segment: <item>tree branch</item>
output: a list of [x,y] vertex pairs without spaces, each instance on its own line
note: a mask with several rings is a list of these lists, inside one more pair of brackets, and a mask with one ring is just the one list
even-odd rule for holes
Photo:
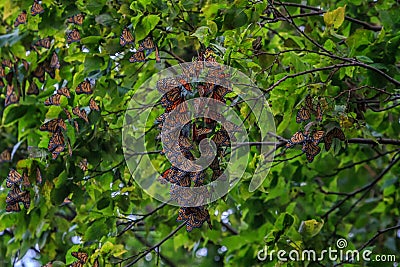
[[159,242],[151,247],[141,252],[137,255],[132,256],[123,260],[124,261],[125,261],[131,258],[136,257],[135,260],[134,260],[126,265],[124,266],[127,267],[131,266],[133,265],[148,254],[148,253],[156,248],[160,247],[161,245],[174,235],[182,228],[186,225],[186,221],[181,224],[169,234]]
[[[347,16],[345,16],[345,19],[351,22],[358,24],[362,26],[366,29],[374,31],[380,31],[382,28],[382,26],[370,24],[370,23],[363,21]],[[316,7],[310,6],[296,3],[282,2],[281,3],[277,3],[277,5],[291,6],[298,7],[315,11],[317,11],[319,15],[319,13],[322,12],[322,14],[328,12]],[[309,13],[312,14],[314,13]]]
[[392,161],[375,179],[370,183],[350,193],[338,203],[331,208],[323,215],[321,217],[327,220],[328,217],[330,213],[331,213],[338,208],[349,199],[362,192],[366,190],[368,191],[372,189],[384,176],[400,159],[400,157],[395,157]]

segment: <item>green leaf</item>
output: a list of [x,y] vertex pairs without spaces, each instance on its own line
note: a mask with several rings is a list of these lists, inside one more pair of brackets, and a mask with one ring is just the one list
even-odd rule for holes
[[141,21],[137,27],[135,27],[135,35],[137,40],[142,40],[149,35],[149,34],[156,26],[160,20],[160,16],[156,15],[149,15],[145,17],[141,20]]
[[108,227],[105,223],[106,218],[101,219],[97,220],[90,225],[86,231],[84,236],[85,240],[90,241],[94,241],[99,239],[109,231]]
[[360,56],[356,56],[356,60],[357,59],[365,63],[374,63],[374,61],[368,57],[367,56],[363,56],[364,55]]

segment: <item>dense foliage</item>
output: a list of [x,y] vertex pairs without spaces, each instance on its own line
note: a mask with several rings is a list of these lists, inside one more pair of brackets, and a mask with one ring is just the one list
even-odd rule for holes
[[[0,1],[0,46],[2,66],[0,145],[0,195],[0,266],[9,266],[33,257],[38,266],[49,262],[71,264],[77,260],[70,252],[86,252],[89,257],[87,265],[92,265],[97,260],[101,266],[130,266],[138,261],[139,266],[165,265],[170,266],[265,266],[286,265],[275,258],[264,263],[257,259],[257,253],[266,246],[268,250],[313,249],[320,251],[334,246],[339,238],[346,238],[349,249],[371,249],[374,254],[400,254],[399,226],[400,120],[400,4],[396,0],[374,1],[294,1],[287,3],[276,1],[130,1],[126,0],[64,1],[43,0],[37,1]],[[236,68],[251,78],[264,94],[274,115],[276,130],[276,153],[271,169],[263,184],[254,192],[248,192],[250,179],[260,159],[257,145],[258,131],[252,126],[258,118],[249,116],[247,106],[238,106],[237,113],[244,121],[252,146],[252,155],[243,178],[227,196],[208,205],[212,230],[205,225],[188,233],[177,221],[179,207],[159,203],[143,192],[126,166],[122,144],[122,132],[125,110],[134,92],[150,77],[165,68],[184,62],[191,62],[209,46],[217,62]],[[320,151],[310,160],[310,152],[304,153],[300,144],[291,146],[290,139],[298,130],[305,134],[309,129],[328,132],[335,128],[343,131],[346,141],[334,137],[330,151],[325,149],[327,140],[321,137]],[[10,169],[15,169],[24,181],[14,192],[24,205],[17,203],[19,212],[6,212],[12,184],[8,178]],[[307,95],[312,97],[311,125],[299,119],[298,111],[307,107]],[[150,36],[157,48],[155,53],[134,54],[141,50],[141,41]],[[291,262],[293,266],[332,266],[339,263],[323,259],[316,262]],[[43,123],[56,118],[61,118],[54,130],[43,131]],[[119,41],[124,29],[132,34],[132,43]],[[370,266],[388,266],[394,263],[362,262]],[[229,104],[240,103],[234,94],[226,97]],[[83,23],[70,17],[84,13]],[[69,87],[70,94],[54,90]],[[317,106],[321,108],[322,117],[318,119]],[[149,132],[149,137],[155,139],[156,132]],[[167,165],[159,164],[161,174]],[[56,145],[47,151],[52,140]],[[164,158],[157,153],[153,160]]]

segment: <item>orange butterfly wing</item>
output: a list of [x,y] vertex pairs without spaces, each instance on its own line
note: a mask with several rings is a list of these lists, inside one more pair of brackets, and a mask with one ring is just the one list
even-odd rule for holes
[[133,54],[132,55],[129,59],[129,62],[133,63],[140,62],[144,62],[146,61],[144,52],[142,51],[138,51]]
[[47,106],[52,105],[57,106],[61,105],[60,104],[61,95],[59,94],[55,94],[51,96],[45,100],[44,105]]
[[31,15],[34,16],[35,16],[44,12],[44,10],[42,6],[38,3],[39,2],[35,0],[31,8]]
[[121,46],[125,46],[125,45],[133,43],[134,39],[132,34],[127,27],[124,27],[124,28],[121,34],[120,39],[120,44]]
[[67,35],[67,43],[70,44],[74,42],[80,42],[81,37],[80,34],[79,30],[77,29],[73,29],[73,30],[68,32]]
[[76,94],[92,94],[93,92],[92,87],[91,89],[91,85],[89,81],[90,80],[86,80],[82,82],[81,82],[77,87],[75,90]]
[[27,13],[24,9],[18,16],[15,21],[14,23],[14,27],[17,27],[22,24],[25,24],[27,20]]
[[7,177],[6,181],[6,185],[9,189],[12,185],[21,183],[22,179],[22,175],[19,174],[16,170],[12,169],[11,169]]

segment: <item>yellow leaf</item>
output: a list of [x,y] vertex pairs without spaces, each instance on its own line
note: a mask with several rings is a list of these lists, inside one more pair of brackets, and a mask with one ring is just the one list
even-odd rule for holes
[[344,20],[345,16],[345,10],[346,6],[342,7],[340,7],[335,10],[328,12],[325,13],[323,17],[324,17],[324,21],[326,25],[326,26],[331,27],[329,26],[334,26],[334,28],[339,28],[342,24]]
[[322,228],[324,224],[324,221],[318,222],[317,220],[313,219],[310,220],[302,221],[298,231],[304,236],[312,237],[318,234]]

